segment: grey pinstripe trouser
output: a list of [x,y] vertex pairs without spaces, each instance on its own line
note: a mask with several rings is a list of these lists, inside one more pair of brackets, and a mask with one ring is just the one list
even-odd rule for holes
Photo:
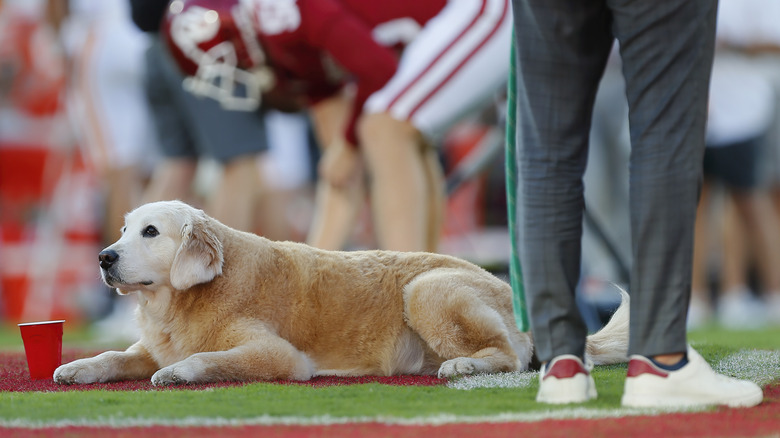
[[596,90],[615,37],[619,41],[628,98],[631,146],[629,201],[633,259],[630,286],[632,300],[629,353],[649,356],[686,350],[686,316],[690,295],[694,222],[700,186],[710,69],[712,64],[717,0],[513,0],[517,51],[517,129],[518,183],[520,255],[531,323],[539,359],[545,362],[561,354],[583,355],[586,328],[573,299],[580,272],[582,222],[584,203],[582,178],[586,164],[589,131]]

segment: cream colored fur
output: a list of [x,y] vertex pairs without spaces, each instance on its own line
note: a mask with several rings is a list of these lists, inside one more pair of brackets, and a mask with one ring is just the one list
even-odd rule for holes
[[[526,370],[532,358],[532,336],[517,330],[513,318],[510,286],[472,263],[444,255],[380,251],[332,252],[293,242],[276,242],[230,228],[183,203],[174,201],[147,204],[127,214],[122,237],[104,251],[114,251],[117,259],[101,270],[104,281],[121,294],[138,293],[137,320],[142,333],[139,341],[123,352],[111,352],[61,365],[53,376],[58,383],[85,383],[150,378],[155,385],[225,381],[285,379],[307,380],[316,375],[353,375],[438,374],[444,377],[482,372]],[[625,360],[627,329],[611,330],[614,320],[599,335],[608,347],[589,345],[589,353]]]

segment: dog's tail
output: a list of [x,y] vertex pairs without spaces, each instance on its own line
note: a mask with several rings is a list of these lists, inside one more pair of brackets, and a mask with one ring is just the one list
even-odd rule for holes
[[609,322],[599,331],[587,337],[586,346],[586,358],[589,358],[595,365],[609,364],[627,362],[629,334],[629,315],[630,299],[628,293],[623,289],[616,285],[620,292],[621,296],[621,303],[612,316]]

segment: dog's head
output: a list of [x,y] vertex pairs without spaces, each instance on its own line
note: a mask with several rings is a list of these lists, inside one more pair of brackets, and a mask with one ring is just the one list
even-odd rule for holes
[[123,293],[139,290],[156,290],[161,287],[168,286],[178,290],[184,290],[198,284],[210,281],[222,272],[223,258],[222,244],[214,233],[212,220],[201,211],[179,201],[165,201],[146,204],[134,210],[126,215],[121,238],[99,254],[101,275],[105,283]]

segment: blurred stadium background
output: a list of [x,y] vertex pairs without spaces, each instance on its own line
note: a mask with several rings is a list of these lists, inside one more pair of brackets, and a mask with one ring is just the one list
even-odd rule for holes
[[[105,197],[99,174],[85,155],[78,126],[68,111],[68,95],[72,69],[57,31],[47,22],[47,5],[59,0],[0,0],[0,323],[11,326],[24,321],[67,319],[70,327],[89,324],[106,316],[112,308],[111,292],[100,282],[96,255],[105,244],[101,235]],[[497,94],[494,109],[458,124],[443,140],[441,157],[447,173],[449,194],[447,216],[441,251],[469,259],[500,275],[506,275],[511,248],[508,235],[503,154],[503,96]],[[628,255],[627,220],[617,219],[625,203],[625,163],[627,156],[625,115],[618,61],[612,62],[607,70],[594,117],[594,146],[586,179],[588,210],[581,291],[589,323],[595,326],[616,300],[610,283],[625,284],[630,259]],[[761,46],[763,51],[752,54],[761,64],[755,64],[773,87],[771,124],[766,128],[767,146],[774,149],[780,148],[780,126],[776,102],[780,102],[780,15],[773,16],[774,31],[753,39],[740,42],[738,36],[731,40],[732,50],[745,51]],[[206,161],[199,172],[199,187],[207,188],[216,171]],[[766,28],[755,24],[766,16],[746,15],[740,19],[759,34]],[[298,212],[311,212],[309,192],[305,191],[294,205]],[[780,13],[774,1],[748,3]],[[301,237],[308,223],[305,217],[294,224]],[[718,267],[712,272],[713,294],[717,290]],[[370,229],[363,229],[363,244],[370,246]],[[720,247],[713,244],[711,259],[718,260]],[[757,294],[763,287],[753,281]]]

